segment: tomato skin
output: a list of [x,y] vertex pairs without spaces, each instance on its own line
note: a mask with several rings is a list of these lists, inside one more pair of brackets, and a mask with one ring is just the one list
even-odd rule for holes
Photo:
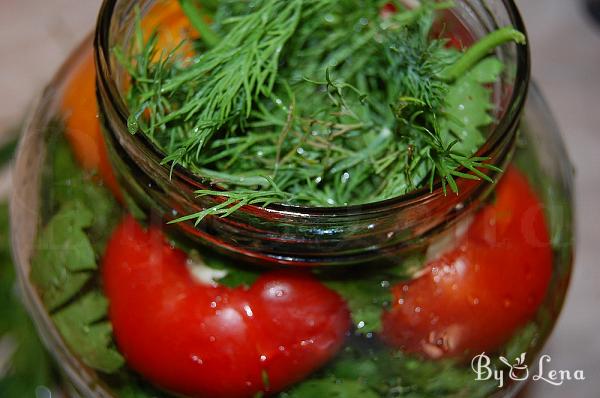
[[[341,297],[310,276],[289,271],[266,272],[249,288],[232,288],[201,284],[193,280],[188,272],[185,253],[168,245],[159,229],[144,230],[131,218],[127,218],[115,231],[107,248],[102,271],[105,291],[110,303],[109,314],[118,347],[130,366],[153,383],[167,390],[196,397],[251,397],[259,391],[278,391],[303,378],[327,362],[341,347],[350,324],[349,312]],[[263,371],[268,375],[268,385],[263,385]]]
[[431,358],[469,358],[478,353],[496,350],[509,339],[515,331],[533,317],[546,295],[552,274],[552,252],[542,206],[524,177],[516,169],[510,168],[496,189],[496,200],[477,214],[471,226],[455,248],[429,263],[424,274],[415,280],[393,287],[394,301],[391,309],[384,313],[382,337],[389,344],[407,352]]

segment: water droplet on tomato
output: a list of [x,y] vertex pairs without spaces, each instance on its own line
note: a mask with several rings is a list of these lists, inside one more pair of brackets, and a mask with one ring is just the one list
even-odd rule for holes
[[249,317],[253,317],[253,312],[249,305],[244,305],[244,310],[247,316]]
[[203,365],[203,359],[201,358],[196,355],[191,355],[191,357],[192,361],[200,365]]

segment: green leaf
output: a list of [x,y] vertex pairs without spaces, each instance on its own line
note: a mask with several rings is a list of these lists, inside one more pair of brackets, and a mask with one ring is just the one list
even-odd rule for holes
[[165,392],[160,391],[149,383],[140,375],[126,368],[122,368],[118,373],[111,375],[111,388],[114,393],[114,396],[120,398],[172,398],[172,395]]
[[332,377],[321,379],[309,380],[300,384],[288,393],[279,394],[281,398],[313,398],[318,397],[341,398],[377,398],[380,396],[358,381],[350,380],[337,380]]
[[475,381],[471,368],[449,360],[440,360],[436,361],[424,360],[397,352],[390,351],[388,347],[380,347],[367,349],[359,342],[363,347],[347,348],[324,372],[323,382],[328,380],[343,384],[347,381],[353,381],[376,393],[376,396],[390,396],[406,398],[431,398],[454,397],[484,398],[497,387],[494,381],[489,382],[481,381]]
[[393,298],[390,287],[402,280],[411,279],[416,272],[421,269],[424,261],[423,256],[417,253],[405,257],[395,266],[376,265],[377,269],[364,270],[360,275],[353,274],[351,278],[340,275],[319,273],[328,287],[334,290],[344,298],[351,312],[351,316],[357,333],[362,334],[375,333],[381,331],[381,317],[383,312],[389,305]]
[[0,340],[11,345],[11,353],[4,352],[2,360],[7,372],[0,376],[0,397],[26,397],[33,396],[35,388],[39,386],[51,387],[53,385],[51,364],[47,354],[38,337],[36,331],[25,310],[19,298],[15,284],[15,274],[10,251],[10,244],[8,214],[8,206],[3,202],[0,206]]
[[256,280],[261,275],[257,272],[240,268],[230,268],[226,271],[228,272],[226,276],[218,280],[219,285],[220,284],[231,288],[235,288],[241,286],[251,286]]
[[165,394],[156,390],[152,390],[148,385],[143,387],[137,384],[128,384],[119,390],[118,397],[121,398],[156,398],[169,397]]
[[98,291],[92,291],[53,316],[54,321],[69,348],[77,354],[86,365],[106,373],[113,373],[124,365],[124,359],[113,346],[112,339],[112,327],[108,321],[100,321],[106,317],[108,305],[106,298]]
[[440,120],[440,126],[444,142],[448,144],[458,138],[459,142],[452,148],[457,151],[472,153],[483,144],[484,138],[480,129],[494,122],[490,112],[493,108],[491,100],[491,89],[485,86],[497,81],[503,69],[501,61],[494,57],[489,57],[480,62],[464,75],[456,80],[451,86],[446,96],[445,117]]
[[[531,352],[532,349],[535,349],[535,345],[539,343],[538,339],[540,334],[540,326],[534,322],[530,322],[518,331],[514,335],[504,348],[503,352],[505,357],[511,360],[515,359],[522,353],[526,353]],[[545,326],[549,328],[549,325]]]
[[101,292],[96,290],[79,297],[97,271],[97,258],[103,254],[106,243],[114,227],[121,219],[119,206],[108,190],[96,183],[93,175],[82,170],[75,161],[70,148],[62,135],[62,126],[57,123],[48,146],[50,162],[44,184],[49,201],[45,212],[50,214],[48,222],[38,237],[32,261],[31,277],[49,311],[54,313],[52,317],[65,342],[88,366],[106,373],[116,372],[125,361],[113,346],[111,325],[106,320],[107,302]]
[[389,286],[389,282],[382,274],[378,277],[374,276],[363,278],[336,280],[326,282],[327,286],[334,290],[344,298],[351,312],[352,319],[358,333],[363,334],[378,332],[381,328],[381,317],[384,309],[388,306],[392,299],[392,295]]
[[55,309],[64,304],[80,290],[92,276],[91,272],[97,268],[95,254],[89,239],[85,233],[83,228],[90,227],[94,215],[78,201],[66,203],[50,221],[38,237],[34,254],[31,264],[31,278],[40,291],[42,299],[50,311]]
[[51,157],[50,175],[46,182],[49,200],[52,204],[49,210],[51,214],[69,202],[78,201],[85,207],[93,211],[92,222],[86,226],[93,247],[99,256],[103,253],[108,239],[113,229],[120,220],[121,216],[121,211],[111,192],[99,183],[93,174],[82,170],[75,160],[70,147],[62,135],[58,133],[58,137],[48,144]]

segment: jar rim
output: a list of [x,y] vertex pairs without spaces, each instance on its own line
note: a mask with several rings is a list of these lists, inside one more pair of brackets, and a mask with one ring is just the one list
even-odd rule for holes
[[[502,114],[486,139],[474,156],[487,158],[505,138],[513,132],[519,120],[526,100],[531,74],[530,50],[528,37],[523,19],[514,0],[499,0],[504,8],[513,27],[526,36],[525,44],[516,45],[516,69],[511,96]],[[425,186],[401,195],[378,201],[341,206],[312,206],[281,203],[274,203],[267,206],[246,205],[242,208],[254,214],[262,214],[310,217],[330,217],[340,214],[347,216],[374,213],[431,201],[447,196],[441,180],[438,175],[434,180],[432,188]],[[129,113],[114,77],[110,54],[110,29],[118,0],[104,0],[100,9],[94,42],[94,53],[96,64],[97,83],[102,86],[116,112],[120,124],[126,127]],[[199,175],[180,165],[174,165],[171,169],[170,174],[197,186],[206,187],[211,190],[226,192],[228,191],[213,183],[206,177]],[[167,155],[144,134],[135,134],[135,140],[147,153],[151,153],[159,159],[164,159]],[[469,172],[461,166],[458,171]],[[154,166],[170,167],[158,163]]]

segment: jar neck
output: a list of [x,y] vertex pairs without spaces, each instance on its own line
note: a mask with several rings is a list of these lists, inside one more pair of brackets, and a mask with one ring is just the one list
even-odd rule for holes
[[[225,218],[207,216],[197,225],[192,222],[182,222],[169,226],[187,237],[218,250],[250,260],[287,265],[341,265],[380,261],[397,261],[400,254],[420,247],[477,208],[493,188],[490,182],[458,179],[458,194],[444,192],[440,181],[436,182],[432,190],[425,188],[400,197],[366,205],[335,208],[302,207],[275,205],[264,208],[247,205]],[[118,82],[123,76],[112,56],[111,49],[129,36],[133,8],[130,0],[106,0],[102,7],[95,39],[95,51],[97,66],[97,93],[103,130],[112,162],[122,187],[131,201],[144,212],[154,214],[167,221],[189,214],[197,213],[222,201],[223,197],[213,196],[196,197],[195,191],[213,188],[209,182],[183,168],[162,165],[164,154],[142,134],[131,135],[127,127],[127,111],[118,89]],[[489,157],[489,163],[504,169],[509,161],[516,141],[517,130],[527,91],[529,76],[529,55],[527,47],[508,45],[497,50],[497,55],[506,65],[505,72],[494,88],[494,101],[498,107],[497,120],[486,141],[475,156]],[[524,32],[524,28],[513,1],[457,1],[456,15],[477,38],[509,23]],[[141,1],[141,10],[152,5],[153,1]],[[491,178],[498,179],[500,175],[490,174]]]

